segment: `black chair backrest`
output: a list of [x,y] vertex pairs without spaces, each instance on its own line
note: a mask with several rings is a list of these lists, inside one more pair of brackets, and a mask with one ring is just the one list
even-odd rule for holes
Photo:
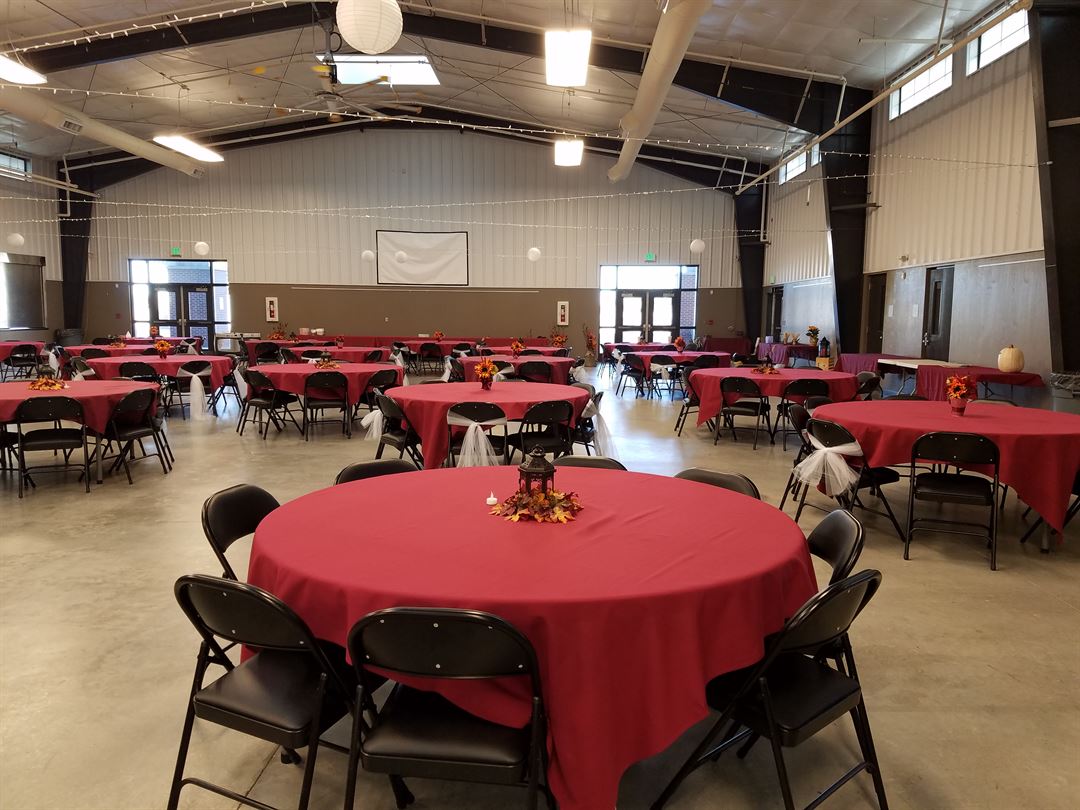
[[491,348],[485,347],[478,347],[479,356],[490,356],[494,354],[494,352]]
[[672,352],[677,351],[677,347],[674,344],[670,343],[661,347],[661,351]]
[[675,362],[673,358],[667,355],[661,354],[652,356],[651,361],[651,365],[667,367],[675,365]]
[[760,492],[751,479],[744,475],[736,473],[728,473],[699,468],[690,468],[677,473],[674,477],[678,479],[688,480],[711,485],[742,494],[760,500]]
[[262,389],[274,389],[273,382],[263,373],[249,367],[248,369],[242,371],[242,375],[248,383],[250,387]]
[[774,643],[775,654],[789,652],[814,652],[844,636],[856,617],[878,590],[883,576],[877,570],[866,570],[830,585],[809,600],[790,618]]
[[643,373],[645,368],[643,359],[638,354],[625,354],[625,365],[635,371]]
[[365,355],[364,362],[371,363],[378,362],[382,359],[383,353],[381,349],[375,349],[370,351]]
[[808,411],[803,405],[797,403],[793,403],[789,406],[788,413],[788,417],[794,430],[801,432],[807,429],[807,425],[811,418]]
[[343,468],[338,474],[334,482],[335,485],[387,475],[409,472],[414,472],[418,469],[412,462],[406,459],[396,459],[392,458],[354,463]]
[[279,349],[280,355],[285,362],[290,363],[295,363],[300,362],[300,358],[289,348],[282,347]]
[[108,357],[109,353],[103,349],[87,348],[82,351],[81,357],[85,359],[95,359]]
[[386,420],[402,420],[407,421],[406,415],[398,403],[388,396],[380,393],[376,393],[376,404]]
[[758,384],[753,380],[743,377],[732,376],[730,377],[724,377],[721,381],[721,391],[722,395],[733,394],[743,397],[750,397],[761,398],[762,394]]
[[256,357],[263,358],[261,357],[279,356],[279,345],[275,343],[267,341],[256,343],[255,350]]
[[8,359],[13,361],[20,360],[26,361],[31,360],[36,361],[37,357],[37,350],[35,345],[31,344],[21,344],[13,347],[9,354]]
[[807,432],[828,448],[850,443],[857,443],[855,437],[845,428],[837,423],[825,420],[811,418],[806,427]]
[[827,396],[810,396],[804,401],[804,405],[807,409],[812,411],[818,407],[829,404],[832,404],[833,400]]
[[700,355],[694,359],[690,367],[691,370],[706,368],[715,368],[719,367],[720,359],[717,355]]
[[209,371],[211,367],[211,362],[204,360],[194,360],[185,362],[181,365],[179,370],[192,375],[199,375]]
[[321,349],[309,349],[302,352],[301,353],[300,357],[305,360],[310,359],[318,359],[322,357],[323,353]]
[[461,361],[456,357],[450,357],[451,377],[457,381],[465,381],[464,367]]
[[796,396],[809,397],[813,396],[818,397],[828,397],[829,393],[829,386],[826,380],[820,379],[807,378],[794,380],[787,384],[783,391],[783,398],[790,399]]
[[552,369],[549,363],[542,361],[528,361],[520,364],[517,369],[517,375],[523,379],[536,380],[547,382],[551,381],[552,373]]
[[538,349],[534,348],[524,348],[520,354],[524,356],[529,355],[540,355],[544,354]]
[[394,341],[391,346],[396,349],[407,349],[407,345],[403,342],[399,341]]
[[351,659],[357,666],[374,667],[394,673],[444,679],[481,679],[514,676],[530,676],[535,697],[541,694],[536,654],[529,640],[508,622],[494,615],[478,611],[443,608],[396,607],[370,613],[355,624],[349,633],[348,648]]
[[626,471],[627,469],[622,463],[615,459],[602,456],[583,456],[571,455],[561,457],[553,462],[554,467],[567,467],[590,468]]
[[123,416],[125,422],[140,421],[131,419],[131,414],[141,414],[144,421],[148,418],[157,398],[157,392],[151,388],[144,388],[127,393],[113,408],[113,418]]
[[348,384],[348,380],[342,372],[336,371],[319,371],[309,374],[305,378],[305,391],[311,389],[319,389],[332,390],[336,392],[340,392],[343,396],[347,394]]
[[386,368],[375,372],[368,380],[366,389],[384,389],[390,387],[394,387],[398,385],[398,371],[394,368]]
[[91,340],[92,345],[109,345],[112,341],[112,339],[108,337],[96,337]]
[[493,403],[483,402],[462,402],[455,404],[448,409],[448,415],[452,413],[478,423],[491,422],[506,419],[506,415],[502,408]]
[[561,400],[555,400],[538,403],[530,406],[521,420],[524,425],[547,425],[564,424],[569,425],[573,418],[574,414],[573,406],[568,402]]
[[[146,356],[154,356],[159,354],[158,350],[153,347],[148,347],[141,352],[141,355]],[[104,354],[107,356],[107,353]],[[84,354],[85,357],[85,351]]]
[[441,351],[438,344],[433,342],[425,342],[421,344],[420,349],[421,354],[433,356],[441,356]]
[[459,342],[452,347],[452,351],[470,351],[471,348],[469,343],[465,342]]
[[870,380],[876,379],[880,379],[876,373],[872,371],[861,371],[856,374],[857,381],[860,385]]
[[623,354],[628,353],[631,349],[630,344],[620,343],[619,344],[615,344],[613,348]]
[[73,356],[71,359],[71,366],[73,370],[80,373],[93,372],[93,370],[82,356]]
[[974,433],[950,432],[932,432],[920,436],[914,443],[912,449],[912,460],[919,459],[962,466],[979,465],[992,465],[997,466],[1000,456],[998,447],[990,438]]
[[913,394],[895,394],[887,397],[883,397],[881,401],[926,401],[926,397]]
[[159,376],[156,370],[149,364],[141,361],[129,361],[120,364],[120,376],[131,378],[140,377],[147,377],[156,378]]
[[65,396],[46,396],[42,397],[32,397],[24,400],[17,406],[14,416],[16,423],[49,422],[60,420],[68,420],[82,423],[84,417],[83,406],[79,401]]
[[220,655],[225,655],[217,639],[224,639],[254,648],[312,654],[328,677],[329,686],[341,696],[350,700],[350,691],[326,657],[321,647],[305,623],[290,607],[273,595],[255,586],[233,580],[205,575],[188,575],[178,578],[173,592],[182,610],[205,641]]
[[864,529],[860,521],[849,512],[842,509],[836,509],[828,514],[811,532],[807,539],[810,553],[828,563],[832,570],[829,585],[835,584],[849,575],[860,557],[864,542]]
[[588,392],[590,398],[594,398],[596,393],[595,387],[589,383],[579,382],[571,383],[571,387],[580,388]]
[[280,505],[276,498],[264,489],[250,484],[239,484],[215,493],[204,502],[202,510],[202,525],[204,533],[222,566],[225,578],[238,579],[224,553],[237,540],[254,532],[260,522]]
[[[570,352],[568,348],[564,347],[561,347],[556,349],[552,356],[559,357],[569,357]],[[581,364],[583,366],[583,358]]]

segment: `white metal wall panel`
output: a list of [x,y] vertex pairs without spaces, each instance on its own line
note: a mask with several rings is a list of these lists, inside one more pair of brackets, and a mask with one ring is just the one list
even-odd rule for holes
[[[701,258],[701,287],[739,287],[732,197],[661,173],[640,160],[628,181],[612,186],[604,174],[614,158],[587,154],[580,168],[555,168],[549,147],[468,133],[370,131],[349,132],[228,152],[224,164],[210,167],[202,181],[162,168],[103,191],[93,228],[89,281],[126,280],[128,258],[166,256],[170,246],[180,246],[188,257],[194,241],[208,241],[214,258],[228,259],[232,282],[375,284],[375,265],[361,262],[361,251],[375,248],[375,230],[469,230],[471,285],[491,287],[596,287],[600,263],[636,263],[652,250],[660,263],[692,263],[689,242],[700,236],[709,246]],[[535,244],[544,255],[535,265],[525,259],[526,250]],[[682,193],[639,193],[675,189]]]
[[[57,217],[58,207],[56,190],[45,186],[12,180],[0,180],[0,249],[27,255],[44,256],[46,260],[46,280],[62,280]],[[34,158],[33,163],[34,173],[50,177],[56,175],[54,162]],[[10,233],[21,233],[25,238],[25,244],[18,248],[10,248],[5,240]]]
[[865,269],[868,274],[888,269],[1037,250],[1043,247],[1032,90],[1029,76],[1027,46],[1023,46],[973,74],[965,77],[963,55],[954,56],[952,88],[889,122],[886,102],[875,108],[869,197],[881,207],[869,214]]
[[765,278],[767,284],[782,284],[830,277],[832,273],[822,180],[822,166],[818,164],[783,185],[771,182],[768,192],[768,244],[765,255]]

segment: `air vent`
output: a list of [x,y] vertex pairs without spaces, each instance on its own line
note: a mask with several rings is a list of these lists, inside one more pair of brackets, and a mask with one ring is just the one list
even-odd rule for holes
[[58,129],[73,134],[77,134],[82,131],[83,125],[78,121],[64,117],[58,125]]

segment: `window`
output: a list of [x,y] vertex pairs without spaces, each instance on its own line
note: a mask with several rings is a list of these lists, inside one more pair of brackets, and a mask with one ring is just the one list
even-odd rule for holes
[[[807,160],[807,153],[803,152],[802,154],[789,160],[781,166],[779,173],[779,184],[782,184],[795,177],[805,172],[808,167]],[[809,166],[816,166],[820,161],[820,156],[819,145],[815,144],[811,149],[809,155]]]
[[952,83],[952,58],[948,57],[930,68],[889,96],[889,119],[891,120],[907,112],[938,94],[950,88]]
[[17,177],[20,179],[24,179],[31,174],[31,164],[29,159],[16,155],[4,152],[0,152],[0,176],[5,177]]
[[1021,9],[990,29],[967,46],[967,62],[966,75],[970,75],[1028,41],[1029,35],[1027,11]]

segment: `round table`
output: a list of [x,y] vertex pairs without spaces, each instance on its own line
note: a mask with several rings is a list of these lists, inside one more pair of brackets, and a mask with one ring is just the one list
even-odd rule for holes
[[547,364],[551,369],[551,378],[553,383],[564,385],[568,384],[570,371],[576,362],[576,358],[529,355],[522,355],[516,358],[511,355],[504,355],[496,354],[485,358],[479,357],[466,357],[461,359],[466,381],[473,382],[477,380],[475,372],[476,367],[484,358],[496,362],[511,363],[515,371],[525,362],[541,362]]
[[212,390],[219,388],[224,382],[224,378],[232,369],[232,358],[224,356],[183,354],[181,355],[169,355],[164,358],[157,356],[119,356],[89,359],[87,363],[102,380],[110,380],[121,376],[121,368],[125,363],[140,362],[150,366],[159,376],[176,377],[182,366],[190,362],[206,362],[210,363],[209,376]]
[[197,348],[201,351],[203,347],[203,336],[176,336],[174,337],[162,336],[156,337],[138,337],[124,338],[124,342],[129,343],[140,344],[145,347],[151,345],[159,340],[164,340],[172,344],[177,345],[188,340],[194,340]]
[[[578,493],[585,509],[568,525],[511,523],[491,515],[484,501],[490,491],[505,497],[517,486],[517,470],[504,467],[447,469],[386,476],[324,489],[292,501],[271,513],[257,528],[252,548],[248,580],[282,598],[310,625],[316,636],[344,645],[351,625],[371,611],[401,605],[455,607],[490,611],[515,625],[536,647],[549,720],[549,782],[563,810],[614,808],[620,776],[628,766],[661,750],[708,713],[703,688],[712,677],[752,664],[762,656],[764,636],[777,630],[817,589],[803,534],[788,516],[761,501],[703,484],[653,475],[568,467],[556,471],[556,487]],[[521,726],[529,719],[528,692],[521,683],[427,681],[425,688],[434,688],[469,711],[503,724]]]
[[339,372],[345,375],[348,383],[348,401],[353,404],[357,403],[367,386],[369,379],[377,372],[387,370],[395,370],[399,384],[403,378],[403,369],[393,364],[367,363],[340,363],[337,369],[317,369],[314,364],[298,363],[282,365],[278,364],[260,365],[255,369],[270,379],[276,389],[303,396],[306,377],[323,370]]
[[54,396],[66,397],[77,400],[82,404],[84,411],[84,425],[99,433],[104,432],[114,407],[130,392],[143,388],[157,390],[158,386],[152,383],[148,383],[120,380],[104,381],[67,381],[67,388],[56,391],[36,391],[29,389],[29,381],[0,383],[0,423],[13,422],[17,406],[26,399]]
[[408,386],[390,389],[387,394],[401,406],[412,427],[420,436],[426,468],[431,469],[440,467],[446,458],[448,449],[447,414],[452,405],[463,402],[491,402],[501,407],[509,420],[521,419],[531,406],[543,402],[555,400],[569,401],[573,407],[575,419],[581,415],[590,398],[587,390],[566,385],[537,383],[496,381],[490,390],[484,391],[479,382],[452,383]]
[[728,377],[741,377],[753,380],[765,396],[781,397],[787,385],[795,380],[808,379],[825,380],[828,384],[830,398],[837,402],[851,400],[859,389],[856,375],[844,372],[824,371],[813,368],[777,368],[774,374],[755,373],[750,366],[733,368],[703,369],[691,373],[690,381],[700,400],[697,424],[702,424],[718,416],[721,408],[721,381]]
[[249,363],[253,365],[257,362],[256,349],[259,345],[269,343],[281,348],[287,348],[297,354],[308,349],[320,349],[337,347],[333,338],[309,336],[302,339],[245,339]]
[[[380,362],[388,361],[390,354],[389,350],[381,347],[293,347],[283,346],[294,353],[299,359],[304,351],[317,351],[321,354],[328,354],[332,359],[349,363]],[[379,357],[374,361],[367,361],[367,357],[372,352],[379,352]]]
[[938,431],[976,433],[991,439],[999,448],[1001,481],[1013,487],[1018,497],[1040,514],[1050,526],[1061,531],[1075,477],[1080,467],[1080,416],[1044,410],[971,402],[962,418],[953,416],[947,402],[878,400],[830,404],[815,409],[814,417],[835,422],[847,428],[861,444],[865,457],[873,467],[910,463],[912,445],[921,435]]
[[37,355],[39,355],[43,352],[45,344],[40,341],[0,341],[0,362],[8,358],[16,347],[28,345],[33,346]]
[[63,346],[65,352],[72,356],[82,356],[87,349],[101,350],[111,357],[141,355],[150,347],[145,344],[134,345],[129,344],[122,347],[112,347],[105,345],[83,345]]
[[454,347],[463,344],[467,344],[470,348],[474,345],[470,341],[458,340],[442,340],[438,341],[433,338],[427,338],[425,339],[413,339],[402,341],[412,354],[419,353],[423,344],[433,343],[438,346],[441,356],[445,357],[451,355]]
[[[534,350],[544,357],[554,356],[560,351],[560,347],[548,346],[526,346],[526,350]],[[486,346],[482,348],[490,350],[495,355],[512,355],[511,347],[508,345],[501,345],[497,346]],[[535,358],[538,355],[531,355]]]

